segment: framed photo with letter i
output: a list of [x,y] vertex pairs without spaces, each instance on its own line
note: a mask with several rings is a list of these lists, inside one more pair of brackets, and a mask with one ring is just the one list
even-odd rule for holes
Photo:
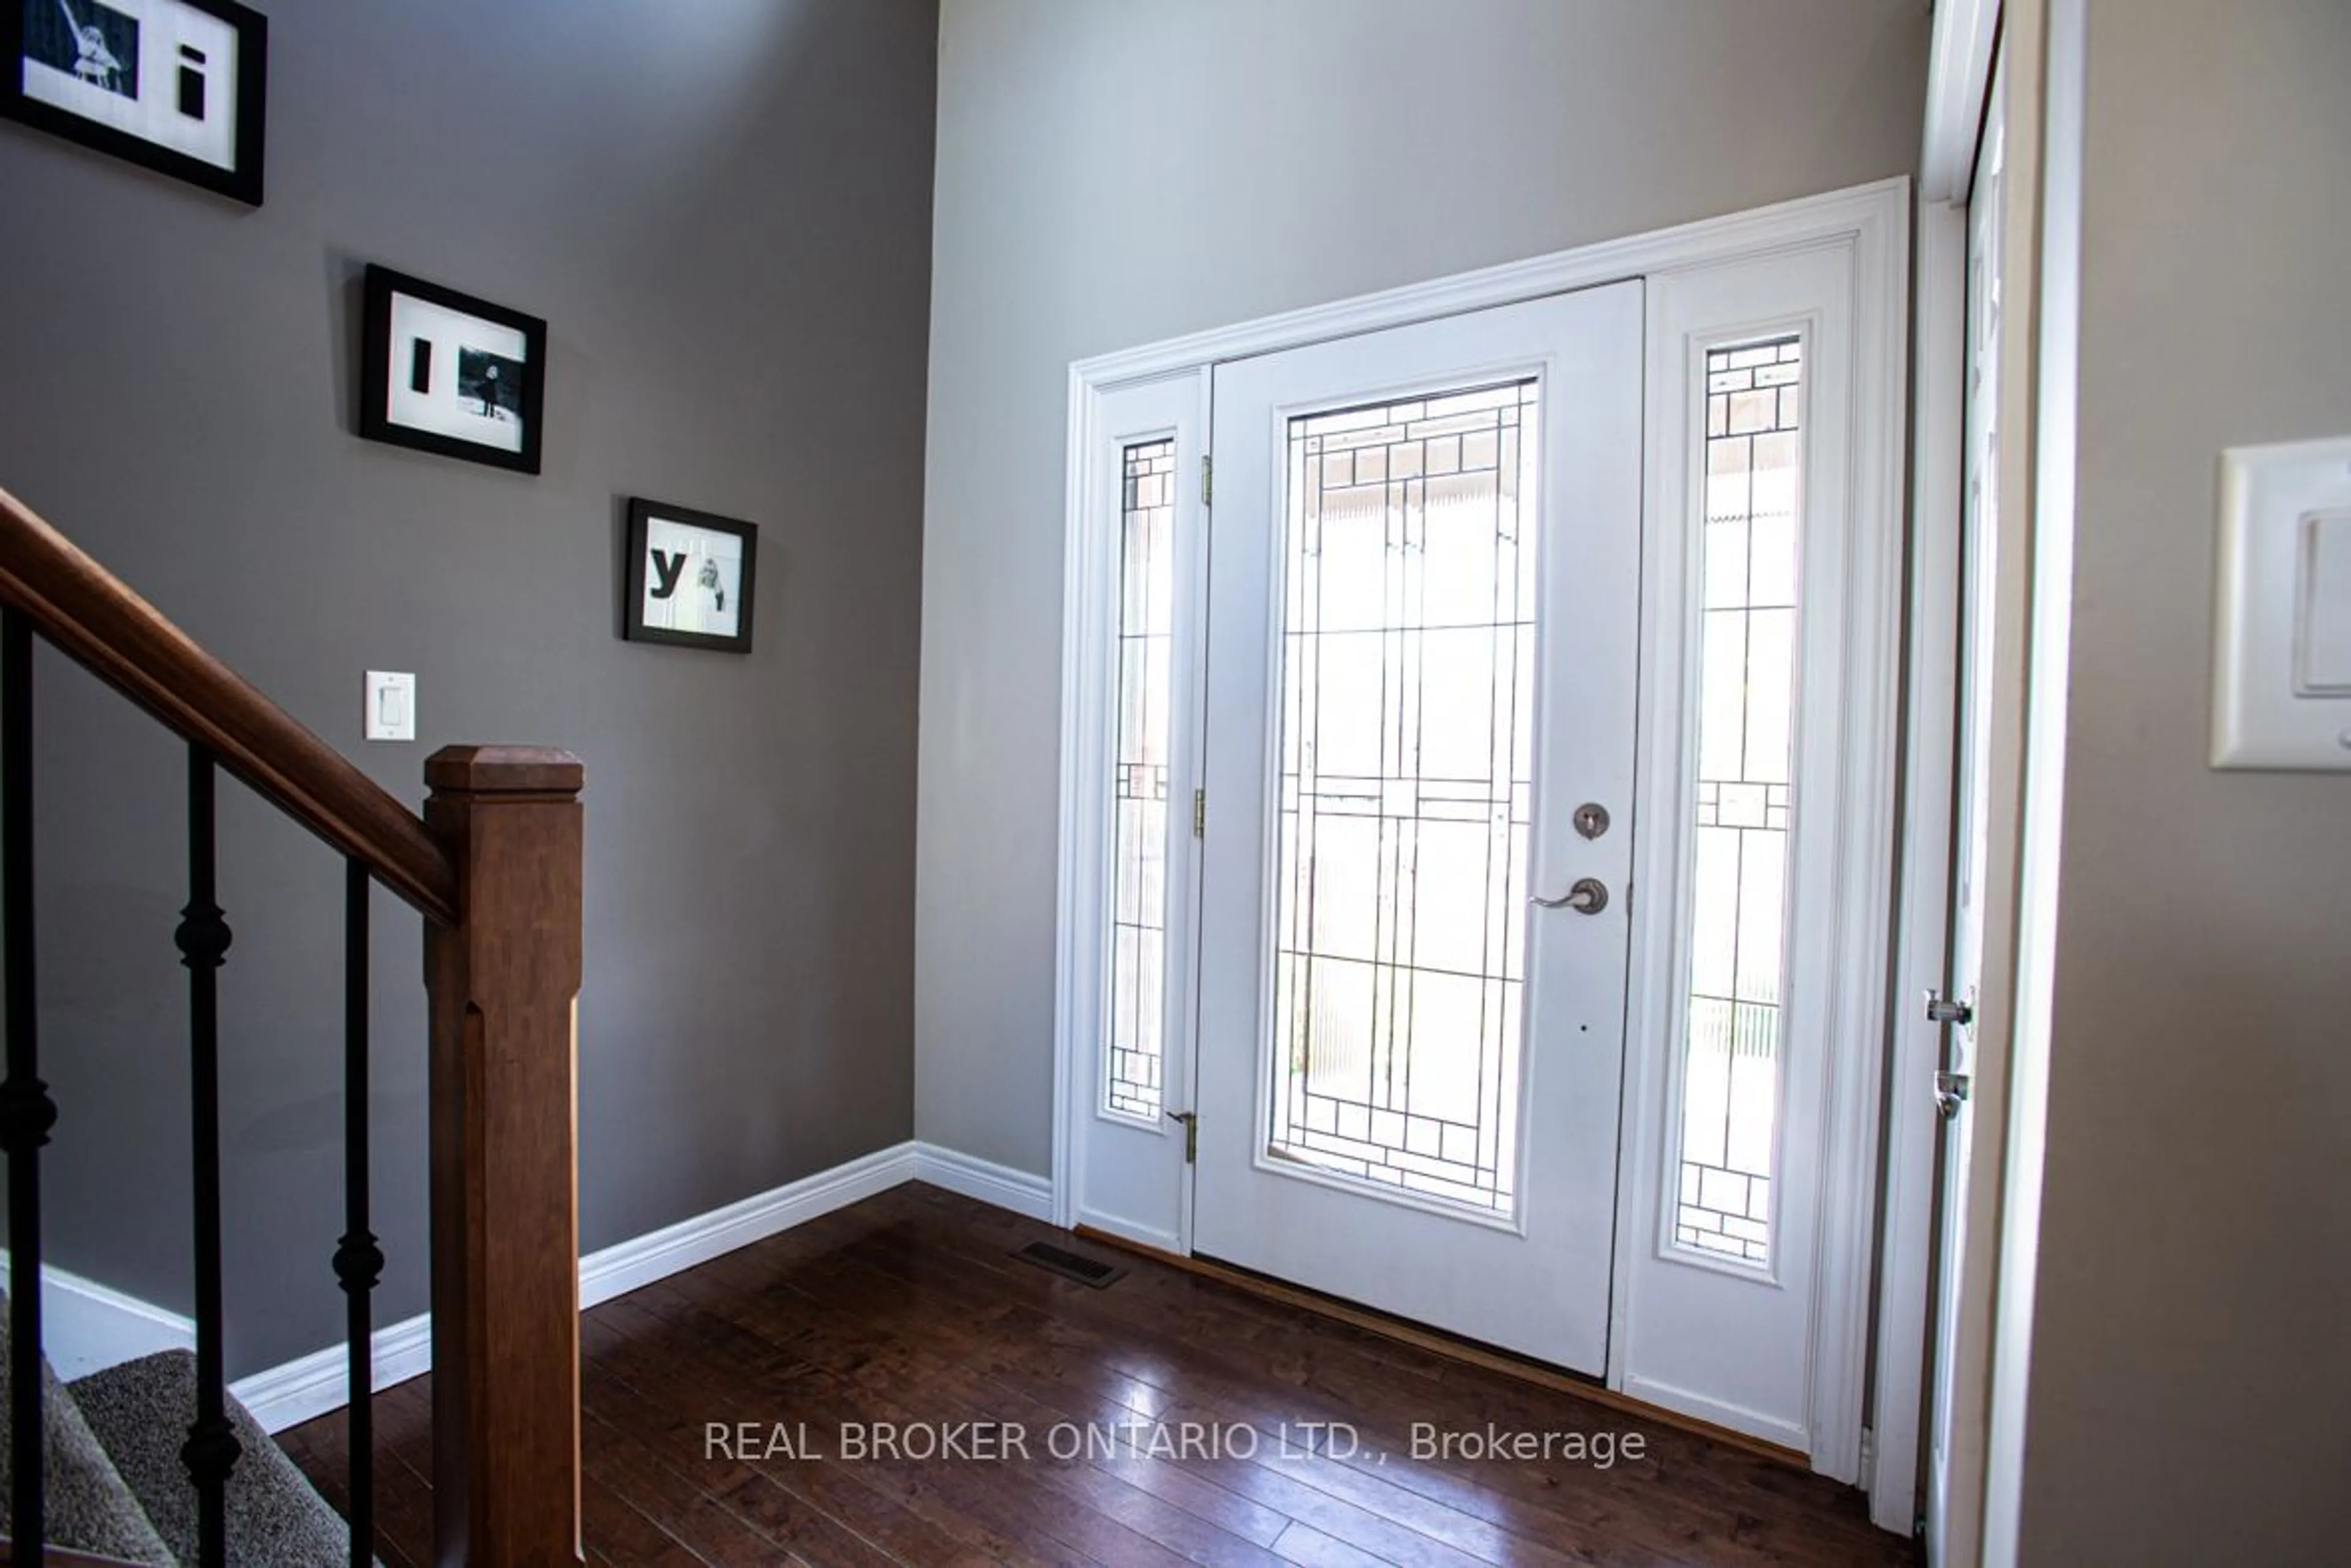
[[0,0],[0,114],[254,206],[262,204],[267,38],[266,17],[232,0]]
[[365,438],[535,475],[540,472],[548,326],[538,318],[371,264],[365,271],[359,434]]

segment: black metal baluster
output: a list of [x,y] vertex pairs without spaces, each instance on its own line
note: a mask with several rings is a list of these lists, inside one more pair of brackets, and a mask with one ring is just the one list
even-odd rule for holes
[[5,921],[5,1079],[0,1082],[0,1149],[5,1149],[8,1176],[11,1478],[12,1517],[18,1560],[37,1564],[47,1561],[40,1281],[41,1252],[38,1155],[56,1120],[55,1105],[38,1074],[33,913],[32,633],[29,622],[16,610],[0,611],[0,921]]
[[345,1043],[345,1141],[347,1225],[334,1258],[334,1270],[347,1296],[349,1357],[348,1405],[349,1514],[351,1568],[371,1568],[374,1559],[371,1380],[371,1291],[380,1279],[384,1259],[370,1227],[368,1088],[369,1081],[369,902],[371,882],[364,864],[355,859],[347,862]]
[[214,759],[207,747],[190,746],[188,812],[190,896],[175,937],[191,978],[191,1032],[197,1390],[197,1410],[180,1454],[197,1492],[200,1568],[225,1568],[225,1503],[226,1482],[242,1449],[225,1414],[218,1080],[217,974],[233,938],[215,897],[214,834]]

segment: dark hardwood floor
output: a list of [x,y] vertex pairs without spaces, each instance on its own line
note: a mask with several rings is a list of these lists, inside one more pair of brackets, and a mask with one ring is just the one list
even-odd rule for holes
[[[1902,1564],[1915,1561],[1907,1543],[1871,1528],[1859,1495],[1764,1458],[1333,1322],[1176,1268],[1105,1249],[935,1188],[905,1186],[590,1311],[583,1322],[583,1515],[590,1561],[612,1564],[1304,1563]],[[426,1379],[377,1396],[380,1552],[392,1568],[430,1562]],[[1416,1423],[1458,1433],[1641,1434],[1646,1451],[1604,1466],[1561,1458],[1527,1460],[1413,1454]],[[287,1449],[339,1508],[343,1499],[346,1425],[340,1413],[280,1434]],[[1007,1255],[1032,1239],[1050,1239],[1129,1268],[1108,1290],[1090,1290]],[[961,1458],[913,1458],[949,1422]],[[754,1443],[714,1452],[712,1427],[747,1428]],[[884,1423],[898,1427],[899,1452],[874,1453]],[[1017,1427],[1028,1458],[1008,1451]]]

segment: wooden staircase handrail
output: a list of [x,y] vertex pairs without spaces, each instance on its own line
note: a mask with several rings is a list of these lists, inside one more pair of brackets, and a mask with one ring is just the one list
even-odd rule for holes
[[[0,738],[15,770],[30,752],[30,704],[18,707],[33,635],[47,641],[190,744],[190,903],[178,939],[191,975],[191,1051],[198,1075],[199,1192],[198,1378],[212,1345],[211,1410],[191,1428],[189,1469],[198,1486],[207,1561],[218,1561],[225,1464],[197,1440],[220,1410],[216,969],[227,944],[213,894],[213,769],[222,766],[350,859],[347,945],[364,956],[367,879],[387,885],[424,915],[428,1029],[435,1562],[455,1568],[541,1568],[580,1562],[576,1109],[577,1005],[582,973],[583,766],[567,751],[517,746],[448,746],[426,759],[427,805],[417,814],[221,662],[14,496],[0,489],[0,602],[10,613],[0,664],[9,693]],[[23,1283],[37,1277],[37,1154],[54,1111],[37,1077],[37,1030],[11,1017],[1,1120],[15,1198],[31,1194],[26,1249],[13,1255]],[[382,1264],[366,1219],[365,1138],[346,1136],[349,1224],[335,1266],[357,1304],[350,1341],[358,1398],[370,1384],[367,1293]],[[0,791],[15,876],[5,880],[11,973],[31,956],[29,792]],[[366,967],[347,967],[347,1128],[366,1126]],[[41,1489],[36,1443],[18,1450],[17,1483]],[[37,1403],[19,1399],[6,1416],[19,1427],[38,1420]],[[34,988],[11,982],[12,1010],[30,1012]],[[208,1235],[214,1303],[207,1319],[203,1279]]]
[[340,852],[366,865],[375,878],[438,925],[455,925],[459,912],[457,873],[450,857],[419,816],[218,659],[13,495],[0,488],[0,601],[26,614],[43,637],[184,739],[207,747],[226,768]]

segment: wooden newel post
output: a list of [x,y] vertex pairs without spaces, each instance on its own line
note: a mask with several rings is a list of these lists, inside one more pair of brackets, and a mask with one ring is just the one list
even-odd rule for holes
[[582,764],[565,751],[520,747],[448,747],[427,760],[425,821],[458,869],[459,922],[426,930],[426,977],[430,998],[430,1108],[435,1562],[444,1568],[533,1568],[580,1562],[578,1291],[575,1139],[575,1017],[582,968]]

